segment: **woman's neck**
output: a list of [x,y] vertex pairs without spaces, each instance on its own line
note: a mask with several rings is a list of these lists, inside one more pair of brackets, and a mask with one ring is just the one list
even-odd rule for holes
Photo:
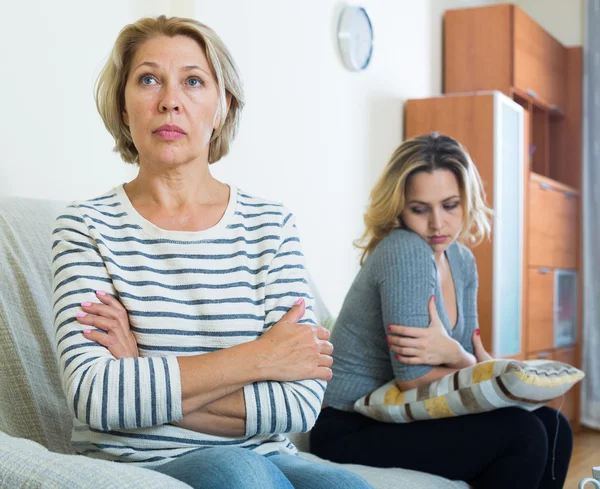
[[204,165],[193,164],[181,165],[175,168],[159,169],[157,172],[155,167],[148,167],[142,164],[136,178],[124,186],[131,202],[143,206],[154,206],[166,209],[179,209],[198,205],[209,204],[222,200],[228,196],[228,187],[214,178],[208,168],[208,164]]
[[447,263],[447,258],[444,249],[444,251],[434,253],[434,258],[435,258],[438,270],[443,270],[446,268],[448,261]]

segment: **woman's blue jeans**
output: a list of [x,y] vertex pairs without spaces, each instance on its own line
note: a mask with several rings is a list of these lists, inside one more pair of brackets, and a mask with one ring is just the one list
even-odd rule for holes
[[170,476],[183,482],[195,489],[373,489],[361,477],[346,470],[321,464],[310,462],[297,456],[280,454],[267,457],[244,448],[218,447],[191,452],[165,464],[151,468],[154,470]]

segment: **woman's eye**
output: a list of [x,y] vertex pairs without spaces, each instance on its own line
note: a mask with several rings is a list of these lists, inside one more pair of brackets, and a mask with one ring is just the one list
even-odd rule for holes
[[144,76],[140,77],[140,82],[144,85],[151,85],[155,83],[156,82],[155,78],[149,75],[142,75]]
[[201,79],[194,77],[189,79],[188,78],[188,82],[189,86],[194,87],[198,87],[202,85],[203,83]]
[[444,206],[444,209],[448,211],[452,210],[457,208],[459,204],[458,203],[454,203],[452,204],[448,204]]
[[423,214],[428,211],[424,208],[418,207],[414,207],[411,209],[413,213],[418,214]]

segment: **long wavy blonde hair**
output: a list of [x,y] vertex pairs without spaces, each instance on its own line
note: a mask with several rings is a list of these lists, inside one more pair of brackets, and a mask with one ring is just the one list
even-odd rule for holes
[[370,195],[370,202],[364,217],[366,229],[361,238],[355,242],[356,247],[362,249],[361,266],[379,242],[396,229],[404,227],[400,216],[405,206],[405,193],[407,183],[411,176],[422,171],[430,173],[439,169],[449,170],[456,176],[459,186],[464,218],[461,232],[457,239],[468,245],[477,245],[490,236],[492,211],[486,204],[486,196],[480,176],[469,154],[459,142],[450,137],[433,133],[412,138],[402,143],[393,154]]

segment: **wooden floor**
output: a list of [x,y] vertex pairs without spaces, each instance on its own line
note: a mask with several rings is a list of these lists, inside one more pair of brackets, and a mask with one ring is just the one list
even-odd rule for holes
[[576,489],[580,480],[586,477],[591,477],[591,468],[595,466],[600,466],[600,431],[583,428],[581,432],[576,434],[574,438],[574,445],[573,454],[566,481],[563,489]]

